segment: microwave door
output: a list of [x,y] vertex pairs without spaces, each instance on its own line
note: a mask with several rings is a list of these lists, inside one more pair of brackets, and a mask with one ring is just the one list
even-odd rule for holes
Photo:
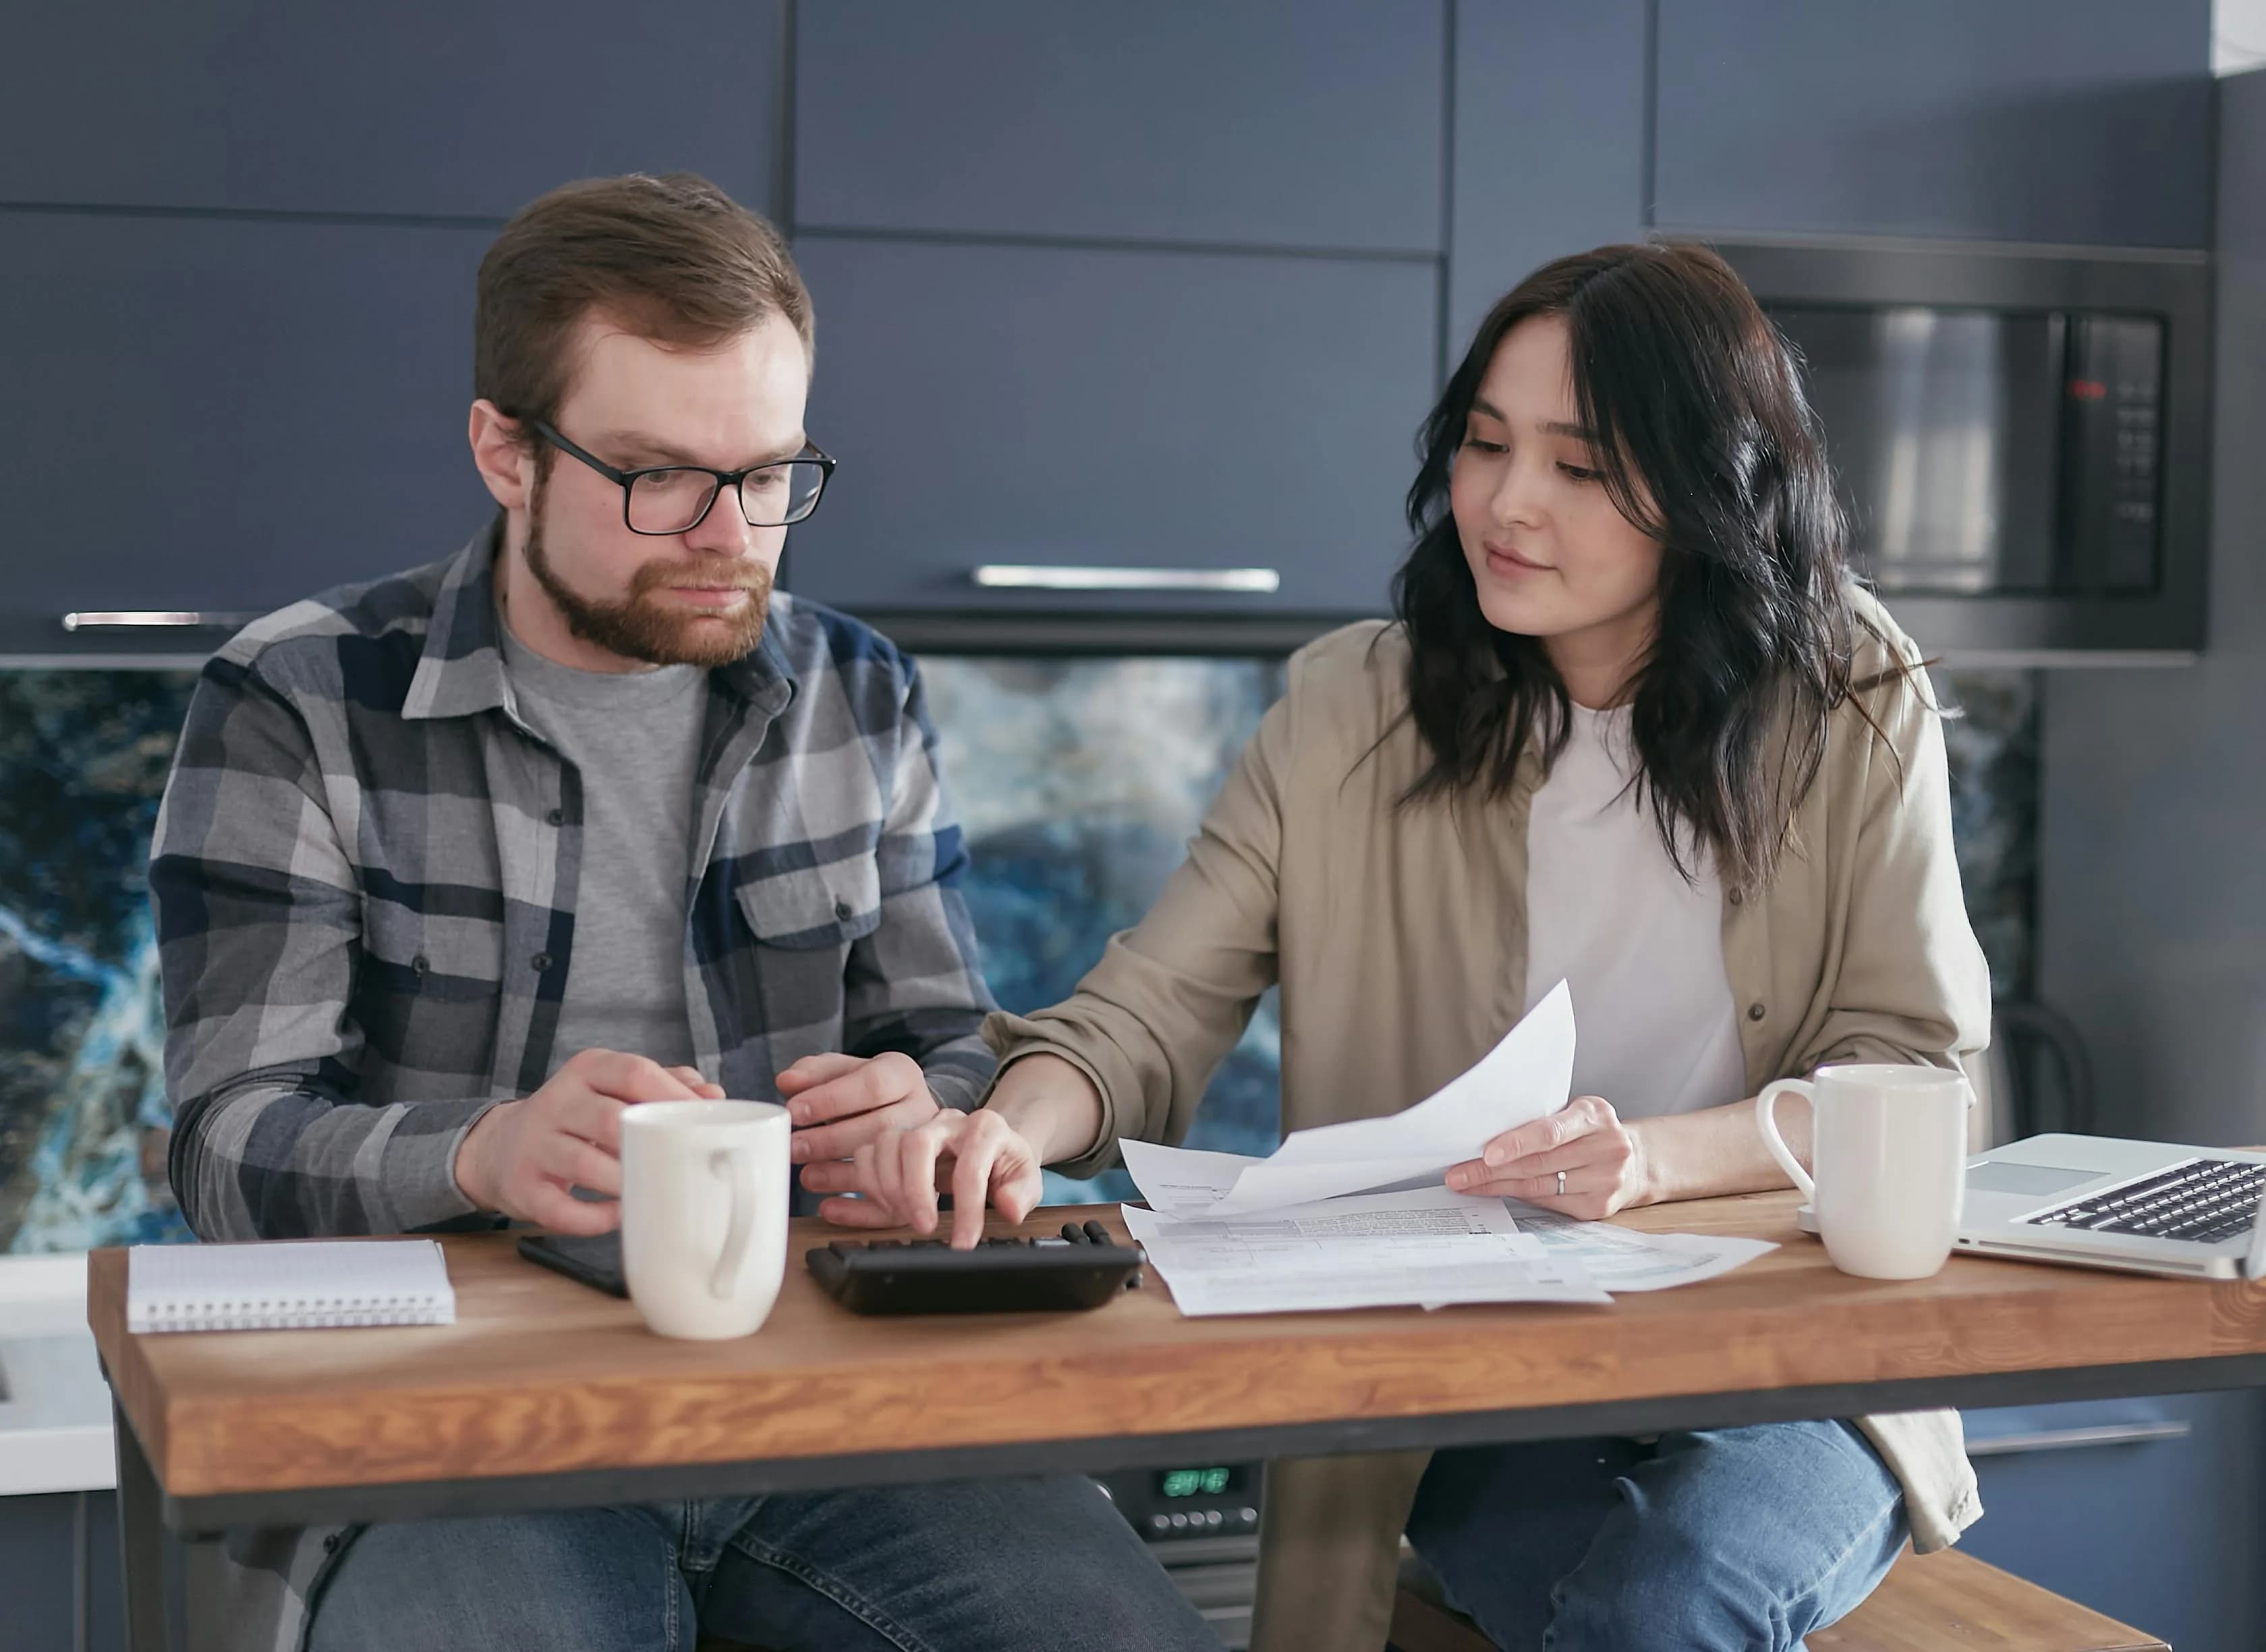
[[1970,309],[1901,305],[1877,308],[1773,307],[1773,315],[1804,361],[1805,377],[1849,515],[1858,562],[1883,592],[1909,591],[1964,595],[2047,589],[2051,586],[2064,325],[2059,314],[2011,315]]

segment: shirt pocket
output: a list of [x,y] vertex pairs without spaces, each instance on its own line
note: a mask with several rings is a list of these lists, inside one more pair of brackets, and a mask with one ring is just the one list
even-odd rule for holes
[[[505,955],[501,897],[484,892],[442,888],[426,890],[418,904],[375,895],[364,901],[362,956],[347,1013],[362,1030],[368,1049],[398,1074],[417,1074],[418,1093],[464,1093],[464,1085],[478,1085],[489,1076],[501,1007]],[[364,1076],[384,1079],[384,1068]]]
[[757,940],[765,946],[800,951],[843,947],[874,932],[881,922],[879,868],[874,859],[868,856],[778,873],[743,882],[735,890],[740,910]]
[[364,897],[362,948],[388,990],[404,995],[484,996],[493,991],[502,975],[504,941],[501,897],[428,901],[425,910],[391,898]]

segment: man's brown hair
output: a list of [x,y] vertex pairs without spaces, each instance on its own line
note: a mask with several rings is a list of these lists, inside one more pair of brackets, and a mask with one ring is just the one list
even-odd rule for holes
[[677,172],[581,180],[554,189],[523,208],[507,223],[483,259],[478,276],[473,391],[514,419],[553,420],[573,379],[570,344],[579,322],[595,311],[639,335],[673,346],[698,348],[720,345],[776,313],[793,325],[808,350],[813,338],[810,299],[785,243],[772,226],[697,174]]

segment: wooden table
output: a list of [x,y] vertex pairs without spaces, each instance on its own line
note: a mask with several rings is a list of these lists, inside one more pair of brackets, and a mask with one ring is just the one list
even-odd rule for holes
[[[836,1231],[799,1222],[778,1307],[756,1336],[723,1344],[670,1341],[647,1334],[632,1307],[521,1261],[505,1235],[444,1239],[459,1317],[451,1327],[133,1335],[125,1331],[126,1253],[102,1250],[90,1259],[90,1319],[114,1393],[133,1645],[179,1645],[180,1546],[240,1526],[396,1519],[1041,1471],[1059,1472],[1728,1425],[1945,1406],[1987,1406],[2266,1385],[2266,1285],[2197,1283],[1959,1256],[1929,1281],[1882,1283],[1840,1275],[1794,1223],[1795,1195],[1776,1193],[1652,1208],[1619,1218],[1634,1229],[1751,1234],[1781,1247],[1723,1278],[1597,1307],[1520,1305],[1183,1319],[1157,1280],[1091,1314],[884,1319],[852,1316],[822,1297],[799,1258]],[[1053,1209],[1024,1225],[1037,1233],[1093,1214],[1122,1234],[1115,1211]]]

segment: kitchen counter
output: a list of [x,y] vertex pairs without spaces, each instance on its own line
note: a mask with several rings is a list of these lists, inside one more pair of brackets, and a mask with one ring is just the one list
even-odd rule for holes
[[108,1489],[115,1480],[110,1398],[86,1323],[84,1256],[0,1257],[0,1495]]

